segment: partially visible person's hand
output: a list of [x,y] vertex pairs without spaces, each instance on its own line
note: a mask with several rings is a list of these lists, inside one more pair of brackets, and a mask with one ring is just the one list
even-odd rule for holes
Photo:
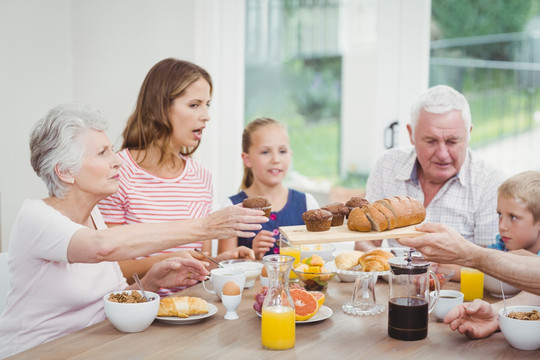
[[272,231],[262,230],[255,236],[252,242],[252,247],[258,260],[262,259],[265,253],[267,253],[274,245],[276,240],[273,235]]
[[193,285],[200,281],[204,280],[209,274],[203,263],[198,260],[178,257],[172,257],[157,263],[153,265],[147,273],[141,280],[143,286],[145,290],[154,291],[158,290],[160,287],[167,288],[186,285]]
[[245,246],[238,246],[234,254],[235,258],[240,259],[246,259],[255,260],[255,254],[254,250]]
[[470,303],[464,303],[457,306],[448,313],[444,319],[444,323],[448,324],[453,331],[457,330],[462,334],[474,339],[487,337],[498,330],[499,326],[497,313],[490,304],[482,300],[477,299]]
[[255,260],[255,254],[254,250],[249,248],[245,246],[239,246],[233,250],[231,250],[225,251],[218,255],[215,260],[219,262],[224,260],[241,259],[248,259]]
[[475,251],[475,245],[466,240],[454,229],[444,224],[430,223],[426,223],[416,226],[416,230],[426,232],[426,234],[411,238],[402,238],[396,240],[402,245],[412,247],[421,252],[426,260],[442,263],[461,264],[462,260],[466,258]]
[[244,208],[240,204],[236,205],[230,206],[214,212],[203,220],[203,228],[210,234],[212,238],[223,239],[234,237],[243,237],[250,238],[255,236],[254,232],[261,229],[261,223],[266,223],[268,219],[262,210],[259,210]]

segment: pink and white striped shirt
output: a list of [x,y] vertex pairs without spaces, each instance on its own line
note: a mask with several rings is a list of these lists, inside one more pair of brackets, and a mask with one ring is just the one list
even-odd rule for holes
[[[170,179],[163,178],[150,174],[139,166],[131,156],[128,150],[124,149],[118,153],[123,162],[122,166],[119,172],[119,186],[118,191],[100,202],[99,207],[106,222],[116,224],[126,224],[173,221],[206,217],[211,212],[213,192],[211,173],[206,169],[189,157],[183,157],[185,164],[184,171],[178,177]],[[169,253],[174,251],[194,249],[203,247],[201,242],[198,242],[179,246],[159,253]]]

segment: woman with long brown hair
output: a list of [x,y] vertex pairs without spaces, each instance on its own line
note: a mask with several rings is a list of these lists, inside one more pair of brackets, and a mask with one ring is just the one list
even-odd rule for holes
[[[146,76],[140,90],[135,109],[129,118],[123,134],[123,144],[119,155],[123,162],[123,166],[120,170],[120,184],[119,191],[101,202],[100,207],[106,222],[110,226],[146,222],[156,222],[198,218],[207,216],[212,211],[212,177],[209,171],[191,158],[201,142],[203,132],[210,118],[209,111],[213,87],[211,78],[207,71],[195,64],[185,61],[169,58],[159,62],[152,67]],[[200,256],[192,250],[200,249],[207,253],[211,253],[211,241],[186,244],[163,251],[158,255],[150,257],[121,262],[121,269],[129,280],[133,272],[144,273],[155,261],[171,256]],[[241,247],[220,255],[218,260],[242,257],[254,258],[253,252],[249,248]],[[167,295],[179,289],[163,289],[159,295]]]

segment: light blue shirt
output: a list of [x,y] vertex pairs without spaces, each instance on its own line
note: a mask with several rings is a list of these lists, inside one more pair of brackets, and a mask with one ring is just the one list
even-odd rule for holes
[[[505,251],[509,251],[505,245],[499,233],[496,237],[496,242],[493,244],[491,244],[487,247],[490,248]],[[540,251],[536,254],[540,256]]]

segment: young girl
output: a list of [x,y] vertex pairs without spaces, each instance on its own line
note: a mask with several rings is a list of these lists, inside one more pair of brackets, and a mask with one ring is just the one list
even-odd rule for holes
[[[119,175],[120,186],[117,193],[112,195],[100,202],[99,207],[108,226],[149,222],[159,222],[206,217],[210,214],[212,207],[212,178],[210,172],[190,157],[197,149],[210,116],[208,111],[212,94],[212,81],[210,75],[202,68],[190,62],[170,58],[158,62],[148,73],[141,87],[135,110],[129,118],[123,133],[122,149],[118,154],[123,162]],[[133,272],[141,276],[156,262],[168,257],[179,256],[202,258],[194,252],[178,251],[200,249],[207,253],[211,253],[211,241],[188,244],[164,251],[150,257],[119,262],[125,277],[131,282]],[[230,252],[220,255],[217,261],[238,257],[254,257],[253,252],[247,248],[237,249],[230,248]],[[163,296],[180,289],[164,290],[158,292]]]
[[244,175],[240,192],[230,197],[225,201],[224,206],[241,203],[244,199],[254,196],[263,196],[269,200],[272,205],[272,210],[269,222],[264,224],[262,228],[254,238],[233,238],[220,241],[218,248],[220,253],[234,248],[239,245],[250,247],[255,251],[256,258],[260,259],[267,254],[277,253],[276,240],[280,238],[278,228],[282,226],[303,225],[302,215],[305,211],[319,207],[316,200],[312,195],[287,188],[282,184],[288,170],[292,153],[286,128],[279,122],[270,118],[258,118],[247,125],[243,133],[242,142],[242,157],[244,165]]

